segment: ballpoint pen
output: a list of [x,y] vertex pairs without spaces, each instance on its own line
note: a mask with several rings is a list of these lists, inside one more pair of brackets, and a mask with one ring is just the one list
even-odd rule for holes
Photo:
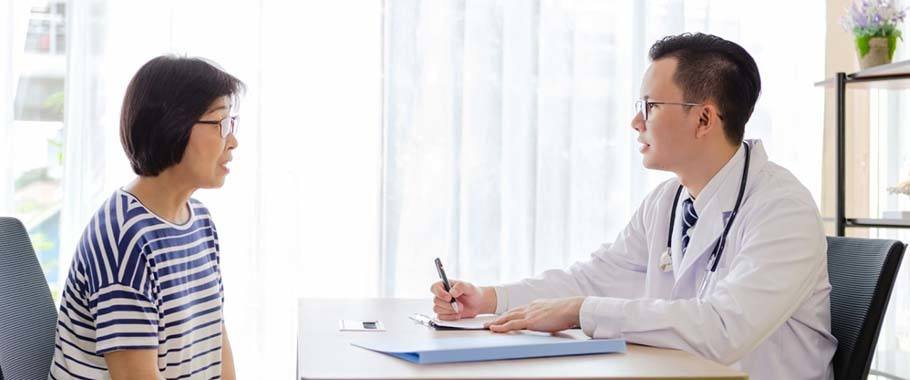
[[[442,281],[444,288],[446,292],[450,292],[451,288],[445,272],[440,259],[436,257],[435,262],[437,271]],[[455,312],[455,313],[459,313],[458,303],[454,297],[451,299],[451,303]]]

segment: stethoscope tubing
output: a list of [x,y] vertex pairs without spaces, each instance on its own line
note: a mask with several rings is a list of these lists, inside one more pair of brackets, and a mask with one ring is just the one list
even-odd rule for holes
[[[750,148],[747,142],[742,142],[745,149],[745,159],[742,177],[736,201],[733,210],[725,224],[722,234],[720,238],[715,245],[709,258],[710,272],[715,272],[722,256],[725,246],[726,238],[735,219],[740,209],[743,200],[748,177],[750,161]],[[672,204],[671,210],[667,243],[667,251],[671,256],[672,237],[675,220],[676,209],[683,189],[683,185],[679,185]]]

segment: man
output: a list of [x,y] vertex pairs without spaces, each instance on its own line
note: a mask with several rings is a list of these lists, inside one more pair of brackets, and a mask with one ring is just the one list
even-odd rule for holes
[[[632,128],[637,132],[645,168],[674,172],[677,178],[664,182],[648,195],[612,245],[605,245],[587,261],[577,263],[566,270],[548,270],[538,277],[496,287],[480,287],[456,280],[449,293],[438,283],[432,286],[437,317],[447,320],[472,317],[481,313],[503,314],[488,327],[495,332],[518,330],[557,331],[578,326],[593,338],[623,338],[633,343],[686,350],[748,372],[752,379],[831,379],[831,363],[837,340],[830,334],[830,286],[827,273],[826,244],[821,218],[809,193],[789,171],[769,161],[760,141],[743,141],[744,129],[760,93],[760,77],[754,60],[741,46],[708,34],[684,34],[660,39],[650,50],[651,64],[644,75]],[[454,296],[459,309],[449,303]]]

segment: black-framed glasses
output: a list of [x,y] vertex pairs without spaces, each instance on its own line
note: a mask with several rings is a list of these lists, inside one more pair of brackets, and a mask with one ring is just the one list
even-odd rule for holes
[[[636,113],[641,113],[644,121],[649,120],[649,116],[651,109],[654,105],[669,105],[692,106],[701,106],[706,104],[700,103],[676,102],[670,102],[648,101],[643,99],[639,99],[634,102],[634,108]],[[723,116],[719,115],[717,116],[723,121]]]
[[238,115],[230,116],[224,118],[219,121],[201,120],[196,122],[200,124],[204,124],[219,125],[222,138],[226,138],[229,134],[233,134],[236,136],[239,124]]

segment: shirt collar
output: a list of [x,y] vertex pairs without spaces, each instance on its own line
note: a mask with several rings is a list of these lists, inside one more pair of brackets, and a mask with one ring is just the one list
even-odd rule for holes
[[[732,171],[733,173],[737,167],[741,167],[744,156],[744,149],[741,143],[736,152],[718,172],[711,178],[706,186],[702,190],[698,197],[694,199],[693,204],[696,214],[700,216],[706,206],[716,194]],[[691,198],[691,194],[687,188],[687,194]]]

